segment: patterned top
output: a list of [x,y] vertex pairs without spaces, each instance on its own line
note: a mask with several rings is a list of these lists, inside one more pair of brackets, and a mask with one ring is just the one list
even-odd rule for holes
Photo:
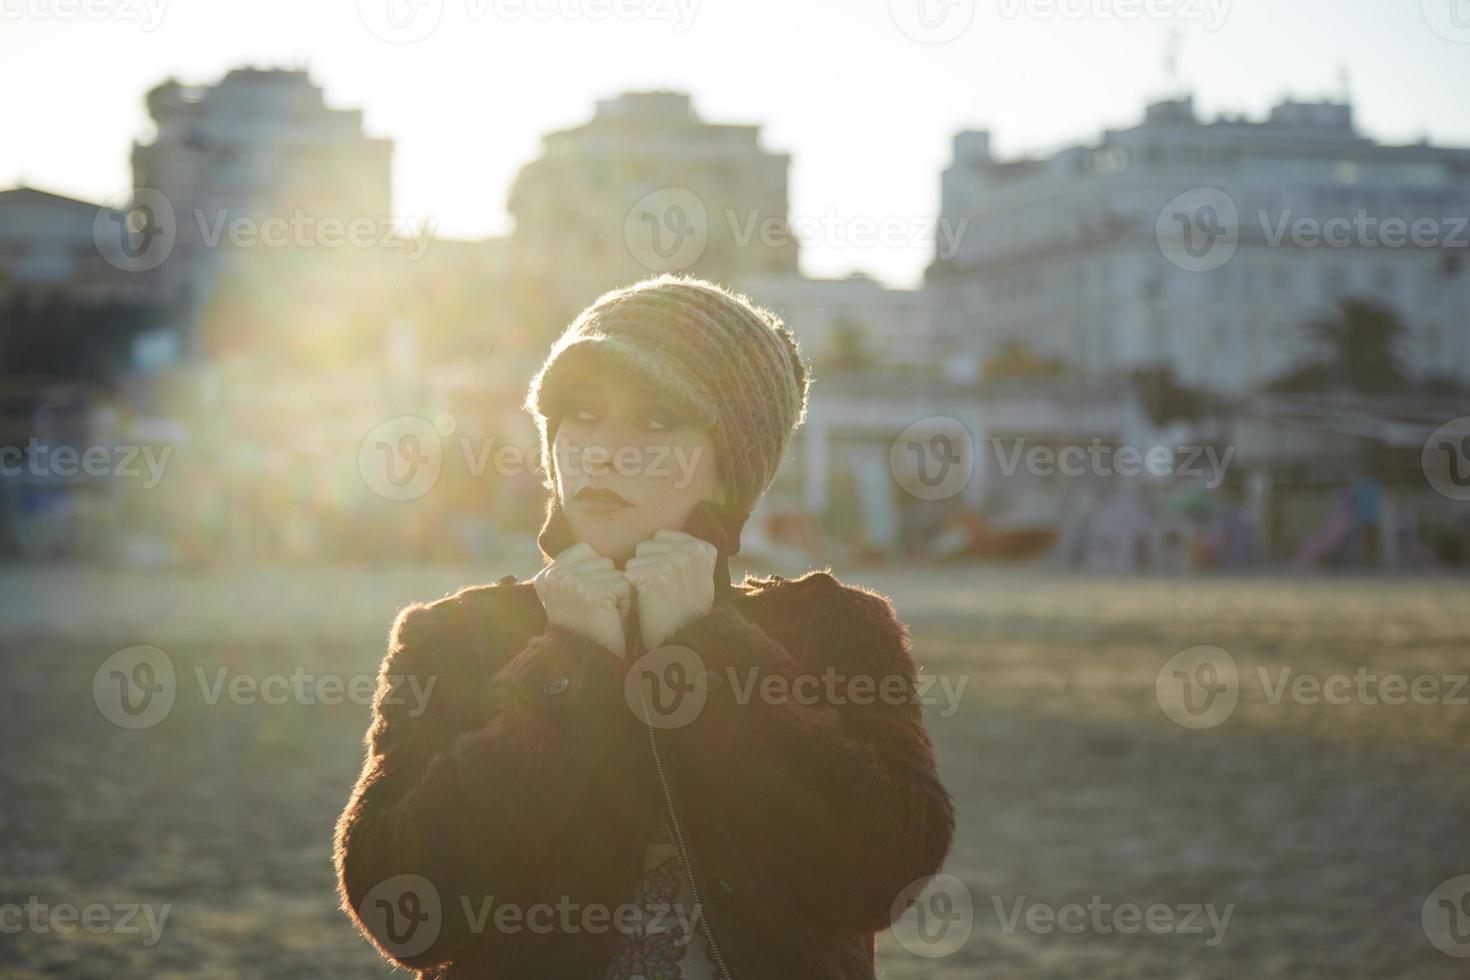
[[652,843],[646,848],[642,874],[635,888],[633,905],[640,911],[635,929],[622,935],[606,976],[606,980],[714,980],[718,974],[708,955],[707,945],[684,867],[665,824],[660,820]]

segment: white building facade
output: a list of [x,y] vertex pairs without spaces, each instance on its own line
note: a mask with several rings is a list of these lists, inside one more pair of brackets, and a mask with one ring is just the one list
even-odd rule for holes
[[1371,299],[1394,311],[1408,328],[1403,358],[1416,373],[1470,380],[1470,151],[1428,145],[1385,146],[1355,131],[1350,104],[1283,102],[1260,122],[1232,116],[1202,122],[1188,97],[1149,105],[1143,123],[1038,159],[996,160],[986,131],[959,132],[954,141],[954,160],[942,177],[942,220],[965,229],[956,249],[932,263],[926,281],[936,291],[946,334],[959,355],[982,361],[1003,345],[1021,345],[1042,357],[1063,359],[1078,374],[1099,379],[1137,368],[1171,366],[1184,384],[1231,394],[1247,393],[1296,368],[1311,353],[1304,324],[1334,313],[1345,298]]
[[754,275],[741,277],[736,284],[756,302],[778,313],[797,338],[805,356],[822,366],[933,370],[939,367],[937,312],[929,291],[890,288],[859,272],[842,279],[818,279],[792,275]]

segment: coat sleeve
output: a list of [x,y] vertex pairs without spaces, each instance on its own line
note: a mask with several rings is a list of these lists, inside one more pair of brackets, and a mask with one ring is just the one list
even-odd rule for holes
[[736,880],[740,891],[759,894],[758,913],[772,922],[806,921],[837,934],[873,933],[889,926],[923,882],[941,869],[955,828],[952,801],[940,782],[918,701],[907,632],[884,597],[844,586],[825,573],[814,573],[784,587],[794,591],[782,616],[781,642],[725,601],[665,643],[694,650],[706,672],[707,701],[693,720],[661,736],[675,744],[684,795],[717,812],[731,860],[719,873]]
[[[622,661],[587,638],[551,626],[519,651],[484,652],[479,646],[507,633],[496,621],[496,608],[505,606],[506,587],[498,585],[403,611],[395,623],[379,676],[364,767],[336,829],[335,861],[344,909],[389,958],[409,968],[425,969],[454,960],[472,937],[477,956],[496,956],[495,943],[505,947],[519,940],[484,927],[473,937],[459,897],[493,895],[498,903],[532,904],[548,899],[541,892],[552,873],[563,887],[577,869],[560,869],[553,844],[578,820],[597,810],[595,774],[625,740],[616,721],[632,717],[626,708],[609,710],[614,697],[622,704]],[[413,917],[422,918],[426,932],[407,937]]]

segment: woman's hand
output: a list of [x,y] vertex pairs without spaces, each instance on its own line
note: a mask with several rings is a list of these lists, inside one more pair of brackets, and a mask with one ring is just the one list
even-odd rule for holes
[[549,565],[534,577],[533,582],[549,622],[590,638],[622,658],[626,653],[624,625],[632,604],[632,587],[623,573],[617,570],[611,560],[600,555],[587,543],[578,543],[566,549]]
[[640,627],[646,651],[653,650],[685,626],[709,613],[714,601],[714,575],[717,553],[714,545],[686,533],[673,530],[658,530],[652,538],[636,545],[635,556],[626,563],[624,574],[637,593]]

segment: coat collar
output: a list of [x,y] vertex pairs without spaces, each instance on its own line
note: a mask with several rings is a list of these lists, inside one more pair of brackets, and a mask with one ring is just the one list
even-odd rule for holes
[[[750,515],[709,501],[704,501],[696,506],[680,530],[715,546],[717,553],[714,577],[718,595],[731,591],[729,557],[739,552],[741,532]],[[538,537],[538,545],[548,563],[564,550],[576,543],[576,538],[554,493],[548,501],[545,521]]]

